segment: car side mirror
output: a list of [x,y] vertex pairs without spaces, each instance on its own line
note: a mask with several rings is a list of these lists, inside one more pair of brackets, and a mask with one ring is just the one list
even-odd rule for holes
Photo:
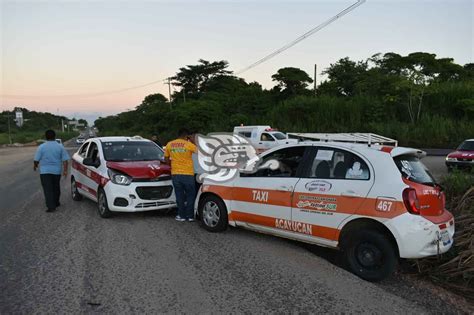
[[100,161],[99,159],[93,160],[91,159],[93,158],[88,157],[84,158],[83,163],[83,164],[87,166],[91,166],[97,168],[100,166]]

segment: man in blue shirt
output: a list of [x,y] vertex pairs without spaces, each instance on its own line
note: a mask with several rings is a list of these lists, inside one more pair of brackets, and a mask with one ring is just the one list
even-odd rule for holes
[[60,204],[60,184],[61,172],[65,177],[67,176],[69,155],[62,145],[55,141],[56,135],[53,130],[47,130],[45,133],[46,142],[40,145],[37,150],[34,159],[34,171],[36,171],[39,165],[40,171],[40,176],[45,198],[47,208],[46,212],[53,212]]

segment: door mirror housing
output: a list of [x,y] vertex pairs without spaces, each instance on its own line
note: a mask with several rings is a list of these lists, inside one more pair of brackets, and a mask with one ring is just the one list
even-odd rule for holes
[[94,160],[91,159],[93,158],[87,157],[83,159],[83,164],[87,166],[91,166],[97,168],[100,166],[100,160],[98,158]]

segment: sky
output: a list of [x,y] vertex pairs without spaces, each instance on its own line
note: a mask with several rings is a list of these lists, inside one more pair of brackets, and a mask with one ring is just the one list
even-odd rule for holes
[[[82,117],[91,121],[100,116],[105,116],[136,108],[148,94],[161,93],[168,97],[168,86],[161,82],[148,86],[119,93],[85,97],[80,95],[106,92],[137,86],[172,76],[183,66],[196,63],[200,58],[212,61],[227,60],[231,70],[238,71],[295,39],[307,31],[332,17],[356,1],[257,1],[130,1],[14,1],[0,0],[0,96],[0,110],[10,110],[17,106],[69,116]],[[256,81],[270,89],[274,84],[270,78],[280,68],[289,66],[301,68],[313,77],[315,63],[318,67],[318,82],[325,78],[320,73],[331,64],[347,56],[354,60],[363,60],[377,53],[393,52],[404,54],[419,51],[434,53],[439,57],[449,57],[459,64],[474,62],[474,1],[464,0],[424,1],[387,1],[368,0],[353,11],[295,46],[264,63],[240,75],[248,82]]]

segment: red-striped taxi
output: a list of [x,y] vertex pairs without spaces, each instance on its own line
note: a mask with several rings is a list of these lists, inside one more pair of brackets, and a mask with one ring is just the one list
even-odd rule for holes
[[163,157],[163,150],[152,141],[138,137],[100,137],[87,140],[72,157],[71,185],[72,199],[78,201],[85,197],[98,203],[98,212],[101,217],[110,217],[113,212],[132,212],[152,210],[168,209],[176,206],[169,166],[160,163]]
[[270,160],[278,160],[278,169],[262,168],[250,174],[242,172],[229,181],[221,182],[205,180],[200,190],[195,208],[203,227],[212,232],[223,231],[228,225],[242,227],[265,233],[328,247],[342,249],[351,271],[365,280],[378,281],[390,275],[396,267],[399,258],[419,258],[445,252],[453,245],[454,223],[452,214],[445,209],[445,197],[443,191],[420,160],[424,152],[410,148],[329,142],[302,142],[298,144],[280,146],[261,154],[259,163],[263,165]]

